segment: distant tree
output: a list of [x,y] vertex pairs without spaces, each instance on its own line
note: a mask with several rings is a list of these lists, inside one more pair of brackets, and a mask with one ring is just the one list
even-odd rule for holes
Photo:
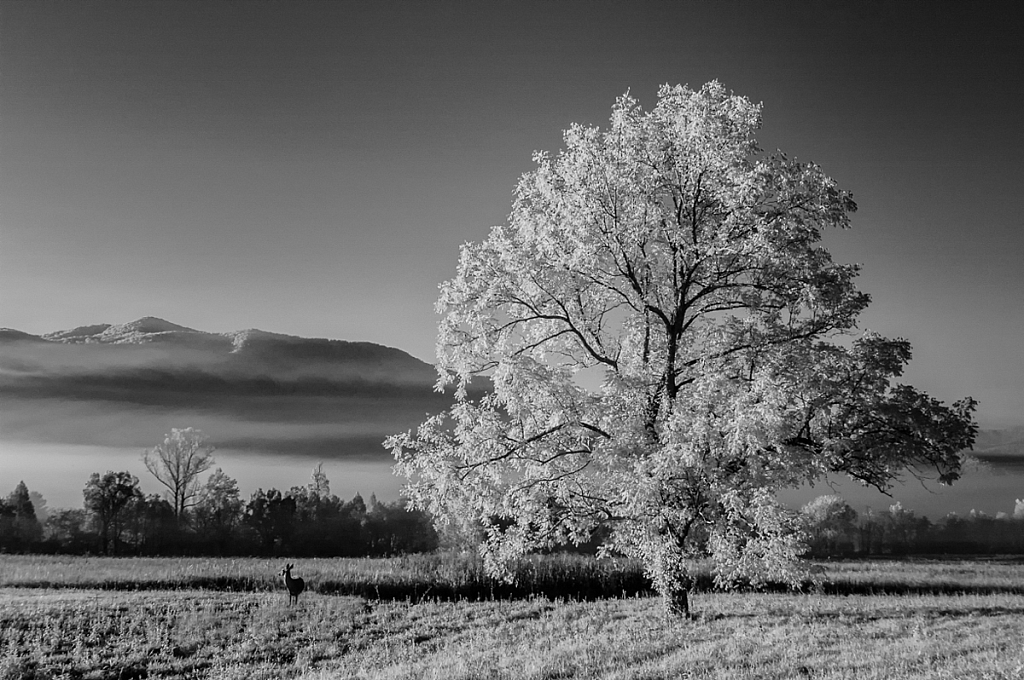
[[[368,554],[368,544],[369,538],[367,530],[368,525],[367,506],[358,492],[350,502],[344,502],[332,494],[329,505],[321,504],[321,518],[317,524],[326,539],[321,541],[320,548],[333,555],[346,556],[358,556]],[[315,554],[328,554],[323,551]]]
[[367,547],[369,554],[376,556],[388,556],[419,552],[426,552],[436,549],[439,544],[439,538],[433,527],[431,518],[425,512],[409,509],[404,501],[389,503],[378,502],[374,499],[367,514],[365,523],[367,538]]
[[363,542],[361,536],[362,531],[361,522],[346,511],[346,504],[330,491],[330,482],[321,464],[312,471],[310,483],[305,487],[293,487],[287,494],[296,502],[295,529],[291,546],[294,553],[308,556],[351,555],[360,554]]
[[37,520],[42,524],[46,522],[50,511],[46,500],[41,494],[35,491],[30,491],[29,494]]
[[122,513],[129,504],[142,497],[138,479],[129,472],[115,472],[109,471],[102,476],[98,473],[93,473],[83,492],[85,508],[96,525],[100,551],[104,554],[117,553],[118,545],[121,540],[122,520]]
[[206,445],[207,437],[199,430],[192,428],[173,429],[163,443],[144,453],[143,460],[148,471],[170,492],[172,508],[175,516],[180,522],[185,512],[192,504],[198,492],[200,474],[209,469],[213,463],[213,447]]
[[44,539],[48,545],[48,549],[57,552],[80,553],[88,550],[95,541],[95,537],[88,532],[87,526],[89,517],[85,509],[61,509],[51,512],[44,526]]
[[7,502],[14,510],[16,516],[35,521],[37,520],[36,512],[31,499],[31,495],[24,481],[20,481],[8,497]]
[[183,548],[184,535],[179,525],[169,502],[155,493],[145,496],[139,495],[124,508],[124,535],[137,554],[175,554]]
[[807,542],[810,550],[813,554],[826,555],[835,555],[851,552],[854,547],[854,537],[856,533],[857,512],[839,496],[835,495],[824,495],[816,498],[804,506],[801,511],[806,520]]
[[286,496],[276,489],[271,489],[266,492],[259,488],[251,497],[245,509],[245,522],[259,537],[264,554],[282,554],[292,541],[295,530],[296,508],[296,499]]
[[313,471],[311,481],[309,485],[309,491],[322,499],[331,496],[329,479],[323,471],[323,465],[321,462]]
[[[600,526],[612,527],[605,548],[640,558],[670,611],[688,612],[689,556],[710,555],[718,585],[802,580],[796,557],[802,550],[798,516],[776,500],[775,491],[837,472],[885,490],[901,472],[929,470],[944,484],[960,477],[960,451],[971,446],[976,434],[971,398],[948,407],[909,386],[894,384],[910,357],[910,344],[869,334],[855,337],[858,316],[870,299],[854,286],[858,266],[837,264],[820,244],[824,229],[848,227],[855,204],[818,166],[779,154],[763,157],[752,135],[761,125],[761,107],[713,82],[698,90],[665,85],[650,113],[628,94],[615,102],[608,130],[573,125],[564,135],[565,148],[556,156],[536,154],[537,167],[519,181],[508,225],[495,227],[483,243],[463,246],[456,276],[440,288],[438,347],[439,387],[455,384],[455,404],[411,432],[388,439],[400,472],[409,478],[406,496],[443,523],[482,522],[487,534],[481,550],[490,573],[509,578],[514,560],[531,550],[587,541]],[[469,381],[485,375],[492,389],[474,396]]]
[[31,549],[42,540],[42,526],[36,516],[30,493],[25,484],[22,480],[4,502],[0,500],[0,547],[14,551],[26,551]]
[[5,552],[15,550],[15,516],[14,509],[9,505],[5,499],[0,498],[0,552]]
[[212,543],[218,553],[222,554],[227,551],[242,519],[244,504],[241,498],[236,480],[225,474],[221,468],[217,468],[208,478],[198,495],[198,501],[194,509],[196,528],[201,536]]
[[926,518],[920,518],[911,510],[905,509],[900,501],[889,506],[889,512],[884,516],[883,543],[885,551],[894,554],[905,554],[914,552],[919,541],[928,533],[928,522]]

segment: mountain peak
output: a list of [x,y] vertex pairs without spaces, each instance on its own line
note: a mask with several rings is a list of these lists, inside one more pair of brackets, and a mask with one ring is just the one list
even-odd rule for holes
[[112,326],[110,324],[97,324],[93,325],[81,326],[70,329],[52,332],[41,335],[44,339],[52,341],[69,343],[80,342],[86,342],[87,340],[102,333]]
[[236,353],[241,351],[256,341],[265,340],[288,340],[295,341],[304,339],[293,336],[265,331],[252,328],[220,334],[226,337],[230,338],[233,344],[233,348],[232,352]]
[[103,343],[116,344],[144,343],[156,339],[181,334],[202,334],[199,331],[172,323],[156,317],[148,316],[123,324],[101,324],[82,326],[72,329],[48,333],[42,336],[47,340],[65,343],[78,344]]
[[[392,374],[402,375],[400,382],[415,374],[414,381],[435,380],[434,368],[398,349],[373,343],[300,337],[252,328],[230,332],[214,333],[182,326],[157,317],[146,316],[123,324],[98,324],[44,334],[38,339],[63,344],[118,345],[145,345],[185,351],[201,351],[209,360],[230,361],[232,366],[261,366],[260,370],[288,370],[292,375],[316,373],[329,365],[346,375],[361,375],[369,380],[392,379]],[[11,330],[0,333],[0,341],[29,340],[17,331]]]
[[115,334],[130,333],[138,333],[147,334],[169,332],[199,332],[194,329],[178,325],[157,317],[147,316],[125,324],[111,326],[105,333]]

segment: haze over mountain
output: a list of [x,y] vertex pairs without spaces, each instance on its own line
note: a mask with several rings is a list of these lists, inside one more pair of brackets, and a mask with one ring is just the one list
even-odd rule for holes
[[[253,329],[219,333],[201,331],[150,316],[122,324],[96,324],[36,335],[9,328],[0,328],[0,441],[12,439],[95,445],[152,446],[168,427],[204,423],[217,446],[280,453],[299,452],[331,457],[384,455],[379,443],[388,434],[418,426],[425,414],[439,411],[447,405],[447,398],[434,392],[435,368],[400,350],[372,343],[299,337]],[[997,463],[1010,458],[1024,458],[1024,426],[981,432],[974,453],[981,459]],[[155,419],[169,424],[156,428]]]
[[329,458],[387,456],[380,443],[389,434],[416,426],[428,412],[443,410],[447,398],[432,391],[436,373],[431,366],[397,349],[364,342],[303,338],[252,329],[223,333],[204,332],[150,316],[123,325],[100,324],[37,335],[0,328],[0,439],[110,446],[153,447],[170,427],[201,426],[219,448],[316,455]]
[[997,464],[1012,459],[1019,459],[1024,460],[1024,426],[1015,427],[999,430],[984,430],[979,433],[973,453],[976,457],[984,461]]
[[188,328],[154,317],[145,317],[132,322],[118,325],[104,324],[86,326],[36,336],[12,329],[0,329],[0,341],[49,343],[58,345],[119,346],[120,354],[93,355],[97,360],[101,357],[115,361],[111,365],[137,365],[140,358],[156,363],[154,354],[130,354],[135,348],[158,349],[165,363],[227,370],[243,374],[257,373],[319,376],[339,379],[354,378],[400,384],[432,383],[436,377],[433,368],[400,350],[371,343],[298,337],[252,329],[223,333],[211,333]]
[[[0,329],[0,453],[0,493],[9,492],[22,477],[32,490],[41,490],[54,506],[78,506],[88,473],[109,469],[127,469],[151,484],[140,460],[141,452],[158,444],[172,427],[200,427],[216,447],[217,464],[239,480],[245,494],[262,487],[303,484],[311,467],[323,460],[331,471],[332,488],[344,494],[375,492],[383,498],[395,497],[400,483],[390,472],[392,459],[381,443],[387,435],[417,427],[427,414],[445,409],[450,397],[434,392],[435,368],[400,350],[372,343],[295,337],[253,329],[221,333],[203,332],[149,316],[127,324],[100,324],[36,335],[13,329]],[[950,510],[965,512],[977,506],[990,512],[1012,510],[1024,469],[1024,427],[980,432],[974,454],[989,465],[971,471],[950,490],[911,484],[893,490],[906,506],[937,518]],[[894,500],[846,483],[836,489],[856,506],[886,507]],[[798,506],[831,489],[822,487],[791,492],[784,500]]]

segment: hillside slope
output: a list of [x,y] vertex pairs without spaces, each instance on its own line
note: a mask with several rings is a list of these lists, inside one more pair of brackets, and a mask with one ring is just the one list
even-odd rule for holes
[[380,444],[385,435],[415,427],[426,414],[444,409],[448,398],[433,391],[436,374],[431,366],[398,349],[365,342],[302,338],[252,329],[223,333],[204,332],[149,316],[126,324],[96,324],[37,336],[12,329],[0,329],[0,439],[119,446],[152,446],[170,427],[201,426],[219,447],[276,452],[298,452],[322,456],[383,454]]

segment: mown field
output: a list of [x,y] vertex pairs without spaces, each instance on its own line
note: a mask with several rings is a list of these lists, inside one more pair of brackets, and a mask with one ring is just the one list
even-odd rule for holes
[[0,556],[0,678],[525,678],[551,680],[561,678],[1024,678],[1024,563],[1007,560],[938,560],[846,562],[825,565],[825,583],[801,593],[703,591],[693,596],[694,621],[667,619],[648,590],[621,588],[642,579],[633,564],[567,556],[539,558],[522,565],[518,589],[488,592],[488,583],[472,558],[425,556],[387,560],[312,560],[297,562],[295,571],[311,584],[298,605],[291,605],[274,575],[284,560],[240,559],[134,559]]

